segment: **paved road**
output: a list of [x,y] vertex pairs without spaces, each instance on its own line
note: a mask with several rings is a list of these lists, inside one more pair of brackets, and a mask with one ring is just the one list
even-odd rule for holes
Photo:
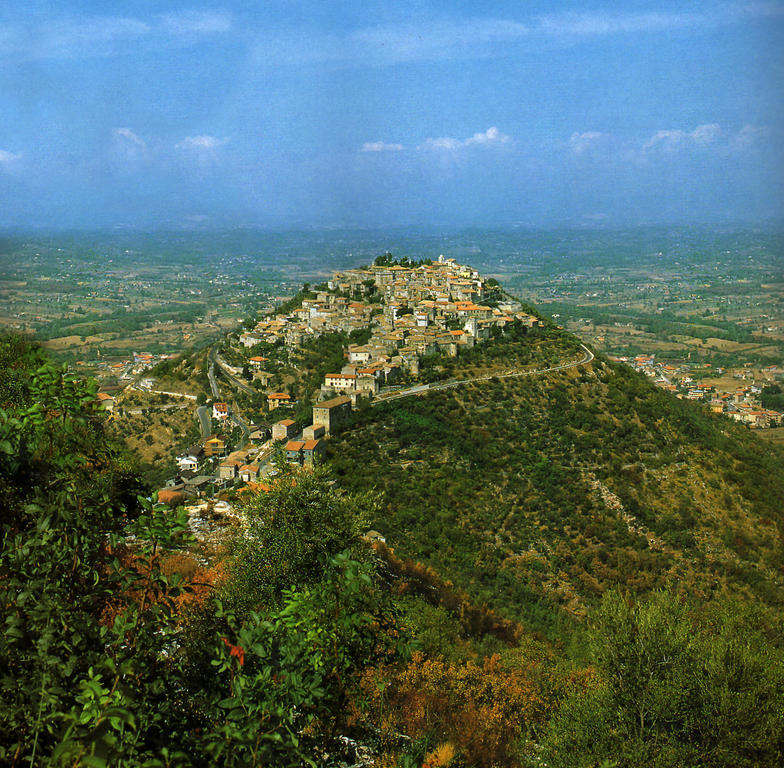
[[211,410],[209,406],[203,405],[196,408],[197,417],[200,423],[201,432],[204,439],[210,437],[211,431]]
[[214,364],[217,364],[221,369],[223,374],[230,383],[245,393],[252,395],[256,394],[256,391],[246,383],[242,381],[235,376],[231,367],[218,355],[217,350],[213,347],[211,351],[211,358]]
[[215,355],[214,359],[218,364],[225,372],[230,374],[234,376],[240,376],[242,372],[242,368],[238,368],[229,364],[222,358],[217,349],[213,348]]
[[216,363],[212,362],[208,369],[208,378],[212,394],[214,400],[219,401],[221,400],[220,391],[215,376],[214,368]]
[[[217,402],[221,400],[220,390],[215,377],[215,365],[220,366],[224,376],[228,379],[230,383],[235,384],[238,388],[251,394],[255,394],[255,391],[242,382],[238,381],[231,373],[224,368],[226,364],[218,354],[214,346],[210,351],[210,365],[208,371],[208,377],[213,397]],[[239,410],[234,402],[230,415],[231,420],[242,430],[243,436],[240,442],[235,449],[240,451],[249,442],[250,426],[239,414]],[[210,422],[211,412],[208,406],[202,406],[196,410],[202,430],[202,436],[206,438],[210,435]]]
[[250,426],[240,415],[235,403],[234,402],[230,415],[231,420],[241,428],[243,434],[242,438],[234,450],[242,450],[249,441],[250,431]]
[[420,395],[426,393],[456,388],[467,384],[491,380],[495,378],[500,379],[538,375],[572,368],[588,364],[594,359],[594,355],[585,345],[580,345],[586,354],[580,360],[569,362],[543,369],[519,371],[512,371],[456,381],[451,381],[438,384],[420,385],[406,389],[385,397],[381,396],[372,402],[371,406],[407,397]]

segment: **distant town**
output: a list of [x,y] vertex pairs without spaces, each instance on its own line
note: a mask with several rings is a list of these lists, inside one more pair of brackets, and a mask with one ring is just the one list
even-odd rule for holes
[[[753,428],[767,428],[781,426],[784,421],[784,413],[762,406],[762,393],[765,386],[774,382],[784,373],[784,369],[777,366],[768,366],[755,369],[750,364],[741,368],[727,370],[718,366],[714,371],[709,363],[677,365],[657,360],[655,355],[640,355],[633,358],[610,356],[613,360],[628,364],[652,378],[657,386],[673,393],[678,398],[705,402],[714,413],[722,413]],[[727,386],[728,379],[733,381],[733,386]],[[704,380],[709,377],[718,381]]]

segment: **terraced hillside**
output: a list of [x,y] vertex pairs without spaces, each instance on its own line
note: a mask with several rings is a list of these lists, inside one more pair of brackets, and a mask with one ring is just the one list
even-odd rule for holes
[[[357,491],[374,490],[379,502],[373,523],[399,555],[422,561],[497,610],[553,637],[564,637],[567,626],[615,584],[640,594],[670,583],[703,599],[726,590],[755,602],[780,608],[784,602],[782,535],[784,531],[784,450],[764,443],[746,429],[654,387],[643,375],[599,357],[589,365],[536,377],[497,379],[383,404],[358,414],[350,427],[330,442],[330,460],[344,486]],[[528,345],[544,343],[541,337],[499,339],[487,351],[501,370],[509,359],[525,357]],[[463,361],[452,361],[449,374],[461,378]]]

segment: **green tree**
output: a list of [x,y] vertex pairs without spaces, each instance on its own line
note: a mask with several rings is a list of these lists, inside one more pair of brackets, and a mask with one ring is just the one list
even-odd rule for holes
[[325,563],[319,581],[299,590],[283,590],[280,608],[267,614],[251,611],[241,624],[233,613],[217,615],[228,624],[230,637],[220,637],[223,643],[218,659],[212,661],[228,689],[229,697],[221,701],[222,716],[205,738],[206,750],[221,766],[294,766],[322,764],[319,755],[331,750],[335,757],[342,746],[333,737],[345,723],[346,706],[362,671],[370,664],[402,654],[405,650],[392,631],[395,624],[389,601],[375,586],[369,566],[340,553]]
[[347,549],[357,554],[361,551],[359,535],[367,520],[369,499],[346,495],[335,487],[325,469],[293,474],[285,470],[274,482],[270,491],[252,496],[239,505],[248,527],[235,542],[232,561],[233,578],[226,597],[230,603],[239,607],[256,607],[277,603],[284,590],[319,581],[330,558]]
[[[272,550],[292,560],[264,582],[276,605],[255,610],[206,602],[197,614],[183,613],[177,601],[186,588],[182,579],[168,574],[163,562],[168,552],[188,544],[188,520],[184,510],[168,510],[137,495],[138,485],[102,434],[94,387],[69,377],[29,345],[1,341],[0,357],[7,369],[0,385],[0,481],[4,495],[0,557],[0,602],[4,610],[0,644],[0,759],[2,765],[119,767],[212,765],[241,766],[324,764],[324,747],[335,757],[341,749],[334,737],[346,723],[347,703],[360,672],[380,656],[393,658],[399,647],[389,631],[395,622],[387,598],[376,589],[371,568],[340,551],[356,542],[361,518],[356,504],[336,492],[324,475],[296,477],[296,484],[273,493],[278,546]],[[254,552],[252,545],[276,540],[257,525],[239,555],[247,563],[269,564],[269,553]]]
[[607,758],[619,766],[749,766],[778,766],[784,758],[784,656],[760,630],[760,617],[729,601],[721,604],[698,616],[671,591],[661,591],[632,603],[616,592],[606,594],[589,634],[590,652],[597,671],[596,687],[567,701],[544,739],[539,757],[550,766],[597,766]]

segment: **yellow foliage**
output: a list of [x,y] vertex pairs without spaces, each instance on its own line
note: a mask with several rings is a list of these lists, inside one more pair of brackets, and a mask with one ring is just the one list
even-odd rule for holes
[[450,742],[445,742],[426,755],[422,768],[447,768],[450,764],[455,756],[456,752],[455,748]]
[[[415,739],[428,735],[443,741],[442,746],[428,755],[425,766],[447,766],[449,762],[432,762],[460,754],[467,763],[482,768],[515,764],[520,740],[544,723],[566,687],[584,686],[585,680],[559,677],[537,662],[518,662],[513,666],[503,664],[499,655],[494,655],[479,663],[474,661],[452,662],[415,652],[409,664],[402,668],[390,667],[367,670],[362,681],[362,692],[375,722],[388,732],[402,732]],[[448,747],[454,751],[449,757]]]

